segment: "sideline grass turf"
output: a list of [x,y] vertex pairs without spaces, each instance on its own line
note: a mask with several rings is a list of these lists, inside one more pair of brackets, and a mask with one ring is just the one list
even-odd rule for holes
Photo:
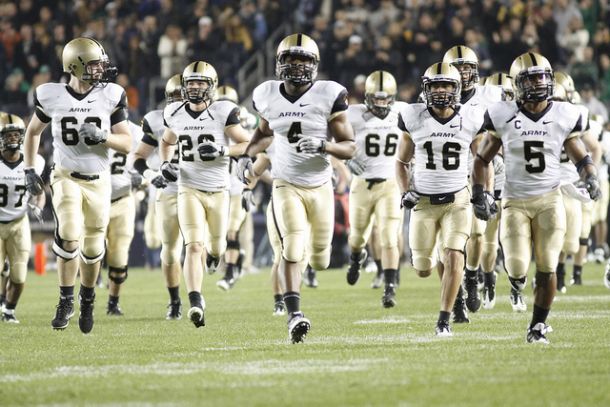
[[205,276],[204,293],[207,304],[205,328],[195,329],[186,317],[188,299],[183,287],[181,296],[185,306],[181,322],[164,320],[168,297],[160,274],[131,269],[120,300],[125,317],[106,317],[107,289],[97,289],[94,332],[83,336],[78,329],[78,310],[65,331],[53,331],[50,326],[58,296],[54,272],[42,277],[29,273],[26,289],[16,312],[21,325],[0,324],[0,405],[125,405],[296,406],[302,405],[503,406],[610,406],[610,292],[602,284],[602,265],[586,265],[581,287],[568,287],[568,294],[559,294],[548,321],[555,331],[549,335],[551,346],[525,344],[525,330],[531,315],[532,297],[530,286],[526,290],[527,313],[513,314],[508,301],[508,284],[505,275],[498,276],[498,300],[495,310],[472,313],[469,325],[453,325],[454,338],[438,339],[433,336],[440,295],[438,278],[419,279],[405,267],[395,309],[381,308],[382,291],[369,288],[373,274],[363,274],[355,287],[347,286],[344,271],[337,270],[318,273],[319,289],[303,287],[302,308],[313,326],[304,344],[292,345],[288,339],[285,317],[272,317],[273,304],[268,272],[246,276],[229,292],[219,292],[214,283],[221,275]]

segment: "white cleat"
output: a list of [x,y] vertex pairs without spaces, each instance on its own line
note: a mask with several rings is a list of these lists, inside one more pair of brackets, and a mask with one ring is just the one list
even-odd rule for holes
[[526,336],[526,341],[529,343],[535,343],[547,345],[550,343],[546,336],[549,333],[554,332],[551,326],[545,324],[545,323],[540,322],[536,324],[535,323],[534,327],[528,328]]
[[207,254],[206,259],[206,271],[209,275],[213,274],[217,271],[220,261],[220,259],[209,254]]
[[511,305],[514,312],[523,312],[527,311],[527,306],[525,303],[522,295],[521,292],[515,290],[511,288],[510,299]]
[[445,338],[452,337],[453,335],[449,324],[447,323],[440,322],[436,324],[435,332],[436,336],[440,338]]
[[606,266],[605,270],[604,279],[604,284],[606,287],[606,288],[610,289],[610,264],[609,262]]

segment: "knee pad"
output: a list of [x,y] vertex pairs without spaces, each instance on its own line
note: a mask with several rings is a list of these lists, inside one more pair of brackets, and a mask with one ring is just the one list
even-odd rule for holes
[[352,251],[358,251],[363,248],[366,244],[366,242],[363,237],[362,234],[356,233],[350,233],[348,239],[348,243]]
[[227,247],[226,245],[227,250],[238,250],[240,249],[240,245],[239,240],[237,240],[227,239]]
[[75,249],[71,251],[63,249],[63,240],[59,239],[56,237],[53,243],[52,250],[56,256],[57,256],[67,261],[71,260],[77,257],[78,255],[78,249]]
[[88,256],[83,253],[83,251],[80,251],[80,256],[84,263],[90,265],[94,264],[102,260],[105,254],[105,248],[100,254],[93,256]]
[[426,278],[430,276],[432,271],[431,269],[425,270],[419,270],[415,269],[416,274],[420,277],[422,278]]
[[177,247],[168,247],[165,243],[162,247],[160,254],[160,258],[163,264],[167,264],[168,265],[176,263],[180,261],[180,254]]
[[318,270],[324,270],[328,268],[330,261],[330,257],[331,251],[330,246],[322,250],[318,250],[311,254],[309,262],[313,269]]
[[418,274],[423,270],[431,270],[433,266],[433,258],[424,256],[417,254],[413,249],[412,264],[414,268]]
[[512,288],[520,292],[525,288],[527,280],[527,276],[525,276],[518,278],[514,278],[510,276],[508,278]]
[[109,266],[108,277],[111,280],[116,284],[120,285],[121,284],[127,279],[128,275],[128,266],[122,267],[115,267]]
[[297,263],[303,260],[305,253],[304,237],[300,234],[289,234],[284,237],[282,241],[282,257],[287,261]]

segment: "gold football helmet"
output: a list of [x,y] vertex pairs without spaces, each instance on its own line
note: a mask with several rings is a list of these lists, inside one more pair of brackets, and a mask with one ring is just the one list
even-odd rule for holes
[[[286,36],[280,43],[277,49],[276,56],[276,76],[281,80],[287,81],[298,87],[310,83],[316,78],[320,57],[318,46],[313,39],[304,34],[299,33]],[[290,60],[286,60],[290,57]]]
[[239,102],[239,97],[237,92],[233,87],[226,85],[222,85],[224,86],[219,86],[216,92],[216,100],[228,100],[236,104],[240,103]]
[[554,101],[566,101],[567,99],[567,94],[565,89],[561,84],[557,83],[556,82],[554,89],[554,91],[552,99]]
[[169,104],[173,102],[178,102],[183,100],[182,89],[182,74],[176,74],[169,78],[166,84],[165,89],[165,95],[166,103]]
[[[199,104],[207,101],[211,101],[214,96],[218,81],[217,73],[213,66],[206,62],[202,61],[195,61],[188,65],[184,70],[182,74],[182,85],[183,99],[195,104]],[[193,85],[195,81],[207,83],[207,88]]]
[[572,77],[568,74],[562,71],[558,71],[554,73],[555,79],[555,83],[561,85],[565,90],[567,97],[565,100],[569,101],[570,103],[574,103],[572,99],[575,91],[576,92],[575,86]]
[[111,66],[107,55],[102,45],[96,40],[92,38],[80,37],[72,40],[64,46],[62,57],[63,71],[69,73],[82,81],[95,86],[100,83],[106,83],[116,77],[117,73],[116,67]]
[[547,59],[541,55],[533,52],[528,52],[521,55],[514,60],[511,66],[509,74],[513,80],[517,100],[524,102],[538,102],[552,98],[554,91],[554,75],[551,65]]
[[[457,68],[451,64],[442,62],[431,65],[425,72],[422,78],[422,86],[426,104],[429,106],[443,107],[454,106],[459,103],[461,88],[461,75]],[[444,89],[437,90],[435,84],[449,84],[452,88],[448,90]]]
[[25,122],[18,116],[10,113],[0,112],[0,150],[18,150],[20,149],[24,139],[25,129]]
[[445,52],[442,62],[451,64],[457,68],[460,73],[462,85],[462,90],[470,90],[475,84],[479,82],[479,62],[476,53],[470,48],[464,45],[456,45]]
[[582,104],[582,99],[579,92],[578,91],[574,91],[571,96],[571,99],[568,98],[568,101],[573,104],[578,105]]
[[502,92],[502,100],[507,101],[514,101],[514,91],[512,81],[510,77],[506,73],[498,72],[491,75],[486,79],[485,84],[487,86],[497,86],[501,88]]
[[365,85],[365,105],[374,115],[384,119],[390,111],[391,107],[395,100],[397,92],[397,85],[394,76],[386,71],[379,70],[373,72],[366,78]]

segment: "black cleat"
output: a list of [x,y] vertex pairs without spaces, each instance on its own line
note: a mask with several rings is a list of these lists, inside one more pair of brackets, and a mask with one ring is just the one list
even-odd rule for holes
[[567,288],[565,284],[565,270],[561,271],[556,272],[556,278],[557,284],[556,288],[558,292],[565,293],[567,292]]
[[80,298],[80,308],[79,323],[79,327],[82,333],[87,334],[91,332],[94,323],[93,314],[95,296],[91,297],[93,298],[87,299]]
[[206,270],[208,274],[214,274],[217,270],[219,265],[220,259],[211,255],[208,253],[206,257]]
[[273,316],[281,316],[286,314],[286,307],[284,301],[276,301],[274,305],[274,309]]
[[390,308],[394,307],[397,303],[395,299],[395,289],[393,284],[389,284],[385,286],[384,293],[382,297],[382,304],[384,308]]
[[108,303],[107,308],[107,315],[112,316],[122,316],[124,315],[118,303]]
[[453,308],[453,323],[470,323],[466,309],[465,302],[462,296],[458,295],[455,301]]
[[190,308],[188,312],[188,316],[191,321],[195,326],[197,328],[205,326],[204,309],[199,306],[195,306]]
[[582,285],[582,272],[574,272],[572,276],[572,278],[570,282],[571,285]]
[[360,274],[360,270],[363,264],[367,257],[367,253],[364,249],[359,253],[352,253],[350,256],[350,264],[346,275],[348,284],[353,286],[358,281]]
[[479,266],[479,267],[477,270],[477,286],[479,291],[482,291],[484,287],[484,273],[482,269],[483,268]]
[[168,309],[166,316],[166,320],[180,320],[182,316],[181,310],[182,311],[181,303],[180,301],[174,302],[170,302],[167,307]]
[[304,316],[302,312],[294,312],[288,321],[288,328],[289,338],[293,344],[303,342],[305,337],[311,328],[311,322],[306,318]]
[[437,337],[449,337],[453,336],[450,326],[448,321],[446,321],[440,320],[442,321],[438,321],[435,329],[435,333]]
[[305,279],[304,280],[306,286],[312,288],[317,288],[318,286],[318,281],[316,277],[316,270],[315,270],[309,265],[308,265],[305,271],[304,275]]
[[481,305],[481,300],[479,295],[478,282],[478,278],[476,275],[472,277],[465,276],[464,281],[464,286],[466,293],[466,299],[465,303],[469,311],[476,312],[480,309]]
[[491,273],[486,273],[485,277],[485,281],[483,291],[483,309],[493,309],[495,305],[496,299],[496,294],[495,285],[496,277],[495,272],[492,271]]
[[51,323],[53,329],[58,330],[62,330],[66,328],[69,324],[70,318],[74,316],[74,303],[72,298],[60,298],[59,302],[56,308],[56,313],[54,318]]
[[532,327],[528,328],[526,336],[526,341],[529,343],[537,343],[546,345],[550,343],[546,336],[549,333],[554,332],[551,326],[544,324],[546,323],[539,322]]
[[8,310],[3,308],[2,310],[0,319],[4,322],[7,323],[18,324],[21,322],[16,318],[14,310]]

